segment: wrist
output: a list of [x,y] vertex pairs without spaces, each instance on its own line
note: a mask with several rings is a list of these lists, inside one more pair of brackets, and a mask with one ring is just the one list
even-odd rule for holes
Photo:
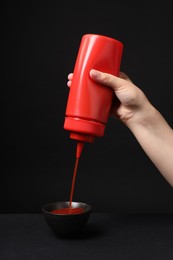
[[139,108],[134,111],[133,115],[126,123],[127,126],[132,132],[137,130],[138,129],[152,129],[154,130],[155,128],[158,129],[158,126],[163,119],[161,115],[155,107],[147,100],[146,100],[145,104],[144,104]]

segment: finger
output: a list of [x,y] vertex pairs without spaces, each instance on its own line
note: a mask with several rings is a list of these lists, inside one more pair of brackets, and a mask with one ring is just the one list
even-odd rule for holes
[[73,73],[69,73],[71,74],[68,74],[68,79],[71,80],[72,80],[73,76]]
[[68,81],[67,84],[68,87],[71,87],[72,81]]

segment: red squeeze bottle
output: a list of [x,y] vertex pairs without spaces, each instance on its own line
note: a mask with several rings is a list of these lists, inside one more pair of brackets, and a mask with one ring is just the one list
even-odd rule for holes
[[72,85],[69,90],[69,94],[67,102],[64,125],[64,129],[70,131],[70,138],[77,140],[76,158],[79,158],[83,149],[84,143],[87,142],[92,143],[95,137],[103,137],[107,121],[109,116],[114,93],[112,89],[97,83],[92,80],[89,74],[91,69],[95,69],[118,76],[119,74],[121,60],[123,48],[123,44],[117,40],[106,36],[94,34],[87,34],[82,37],[73,73]]

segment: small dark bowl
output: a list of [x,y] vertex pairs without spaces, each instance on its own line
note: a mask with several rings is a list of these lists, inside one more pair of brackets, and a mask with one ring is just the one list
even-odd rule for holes
[[82,231],[86,225],[90,215],[91,211],[91,206],[85,203],[79,202],[72,202],[71,206],[73,207],[71,208],[83,208],[84,210],[83,212],[76,214],[62,214],[52,213],[53,210],[55,210],[69,207],[69,202],[67,201],[61,201],[59,202],[54,202],[47,204],[42,207],[42,214],[43,214],[48,225],[55,234],[61,237],[70,237],[79,235]]

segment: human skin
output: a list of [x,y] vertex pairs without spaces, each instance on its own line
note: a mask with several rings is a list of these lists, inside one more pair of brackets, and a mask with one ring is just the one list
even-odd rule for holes
[[[135,85],[127,75],[121,71],[118,77],[113,75],[92,69],[90,72],[90,77],[96,82],[109,87],[113,89],[115,96],[116,102],[112,102],[112,107],[110,115],[115,117],[122,121],[130,130],[133,134],[145,152],[150,159],[162,175],[173,188],[173,130],[165,119],[157,109],[153,106],[144,93],[139,87]],[[68,74],[68,80],[67,84],[70,88],[72,81],[73,73]]]

